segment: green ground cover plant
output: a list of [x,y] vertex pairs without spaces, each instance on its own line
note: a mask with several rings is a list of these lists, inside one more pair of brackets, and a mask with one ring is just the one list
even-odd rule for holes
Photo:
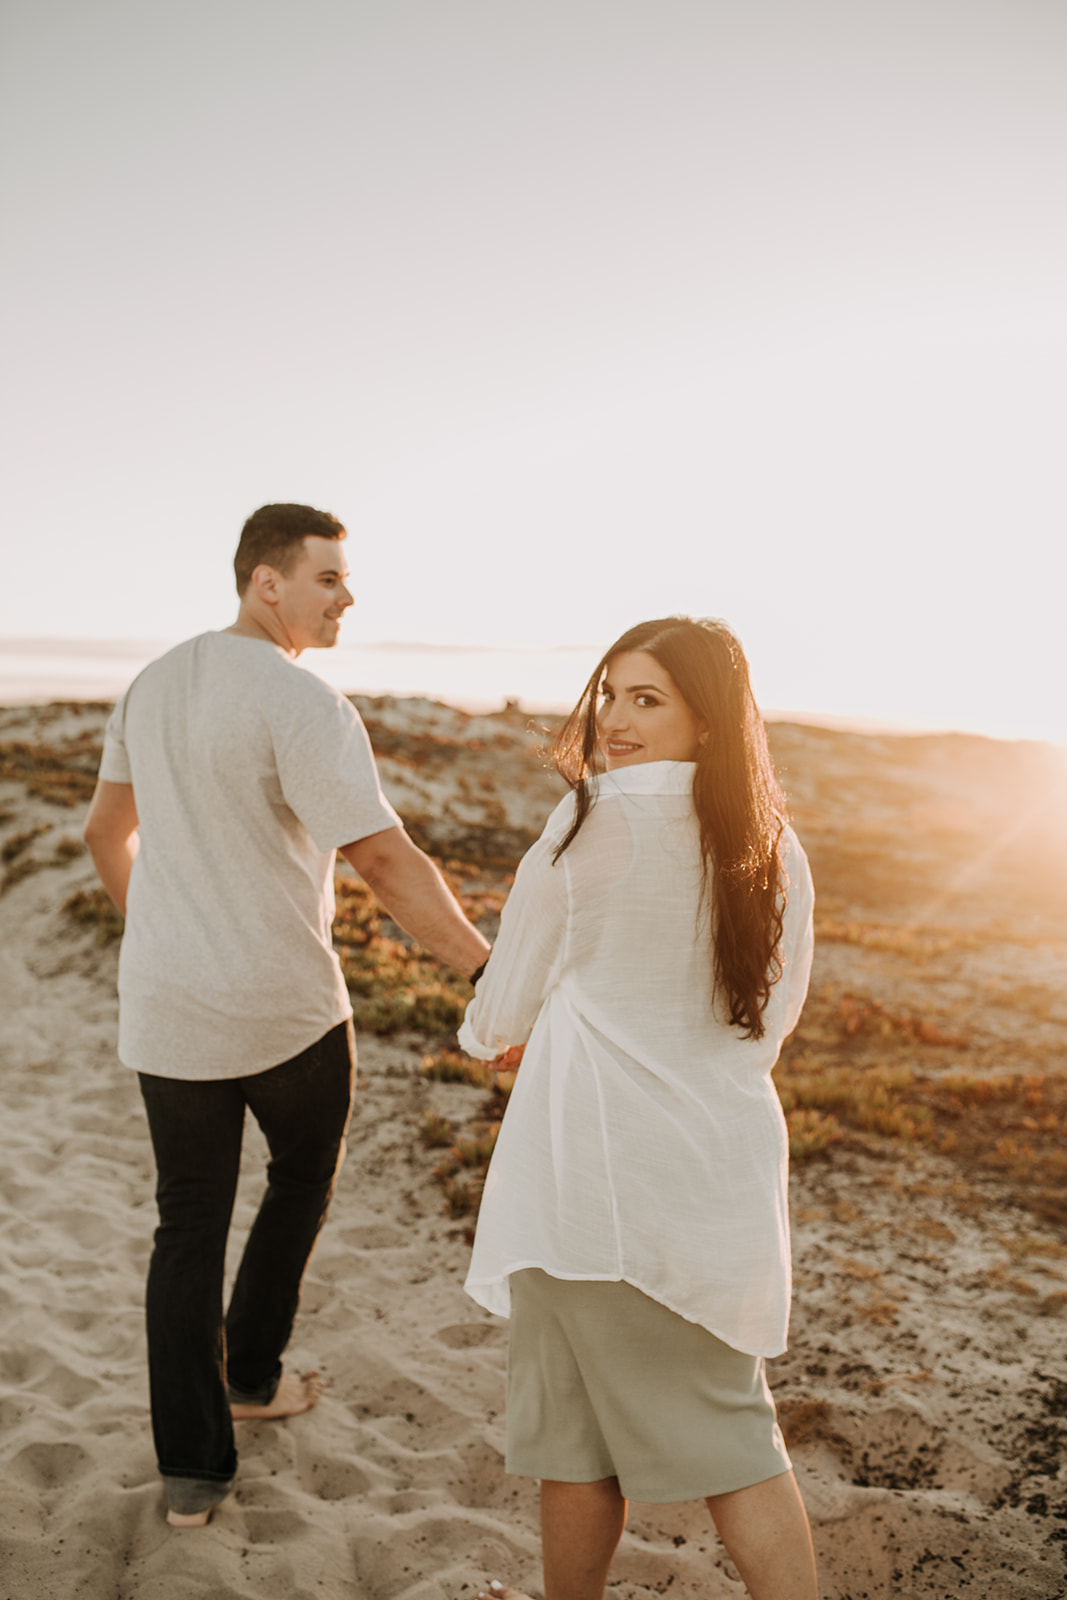
[[774,1075],[789,1127],[792,1160],[831,1159],[835,1147],[860,1147],[889,1154],[894,1148],[922,1147],[957,1160],[969,1175],[999,1178],[1033,1213],[1049,1221],[1067,1222],[1067,1077],[1054,1059],[1039,1071],[974,1070],[968,1062],[968,1036],[934,1019],[893,1011],[865,997],[825,990],[810,997],[799,1028],[784,1048]]

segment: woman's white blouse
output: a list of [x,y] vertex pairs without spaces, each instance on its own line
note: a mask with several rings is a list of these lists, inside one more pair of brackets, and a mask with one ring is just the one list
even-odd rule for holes
[[597,800],[575,840],[555,866],[551,855],[574,817],[573,795],[562,801],[518,869],[495,947],[458,1036],[467,1053],[485,1059],[528,1039],[487,1177],[465,1290],[491,1313],[509,1314],[509,1273],[536,1266],[559,1278],[624,1280],[740,1350],[758,1355],[778,1355],[785,1349],[790,1295],[786,1127],[771,1074],[782,1040],[796,1025],[806,992],[812,957],[813,887],[806,857],[791,828],[782,840],[787,899],[782,943],[783,975],[772,991],[761,1040],[745,1039],[712,1001],[709,918],[701,897],[698,827],[691,799],[693,764],[655,761],[601,776]]

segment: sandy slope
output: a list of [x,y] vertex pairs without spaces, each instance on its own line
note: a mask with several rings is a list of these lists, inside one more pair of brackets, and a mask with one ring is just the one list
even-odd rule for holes
[[[68,923],[59,906],[74,886],[92,882],[88,860],[76,855],[14,881],[0,898],[0,1058],[6,1159],[0,1184],[0,1600],[364,1597],[369,1600],[460,1600],[493,1576],[538,1589],[535,1490],[501,1473],[505,1331],[461,1293],[466,1245],[445,1216],[414,1128],[429,1099],[456,1120],[476,1110],[476,1090],[426,1083],[418,1068],[424,1041],[360,1039],[361,1090],[337,1202],[310,1268],[291,1363],[319,1366],[330,1384],[317,1413],[283,1423],[242,1424],[240,1485],[205,1532],[179,1533],[165,1526],[147,1425],[141,1295],[153,1221],[151,1159],[134,1080],[115,1060],[114,951]],[[772,1374],[784,1415],[809,1441],[794,1452],[814,1523],[826,1596],[1052,1597],[1067,1594],[1067,1364],[1061,1315],[1042,1314],[1067,1282],[1062,1239],[942,1157],[888,1158],[857,1147],[797,1170],[793,1182],[797,1292],[791,1350]],[[935,900],[955,926],[980,913],[958,880],[969,871],[997,933],[978,950],[950,949],[929,963],[839,943],[822,950],[815,985],[850,985],[904,1003],[913,991],[949,1019],[967,1009],[981,1063],[1063,1060],[1065,947],[1054,862],[1020,885],[1031,834],[1019,831],[981,865],[965,841],[1012,829],[1006,746],[930,744],[901,764],[880,746],[808,729],[776,734],[825,896],[842,917],[885,913],[886,895]],[[521,831],[535,825],[555,792],[529,760],[530,738],[509,724],[393,703],[383,708],[387,782],[401,804],[446,845],[449,827]],[[635,1509],[613,1573],[612,1594],[716,1597],[743,1593],[699,1506]],[[59,839],[79,833],[81,810],[52,806],[13,781],[0,784],[0,842],[47,822],[20,857],[54,863]],[[0,712],[0,741],[72,738],[98,715]],[[238,1241],[258,1198],[261,1143],[250,1131],[235,1230]],[[882,839],[882,861],[845,847],[865,833]]]

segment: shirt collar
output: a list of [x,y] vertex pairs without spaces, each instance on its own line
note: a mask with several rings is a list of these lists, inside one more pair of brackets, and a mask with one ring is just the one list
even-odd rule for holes
[[691,794],[696,762],[653,761],[620,768],[612,772],[600,774],[597,780],[597,792],[601,794],[619,793],[638,794]]

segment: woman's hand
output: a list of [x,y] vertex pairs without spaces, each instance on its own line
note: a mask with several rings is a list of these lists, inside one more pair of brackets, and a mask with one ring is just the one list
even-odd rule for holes
[[521,1062],[525,1048],[525,1044],[519,1044],[508,1048],[488,1063],[490,1071],[496,1074],[516,1072]]

